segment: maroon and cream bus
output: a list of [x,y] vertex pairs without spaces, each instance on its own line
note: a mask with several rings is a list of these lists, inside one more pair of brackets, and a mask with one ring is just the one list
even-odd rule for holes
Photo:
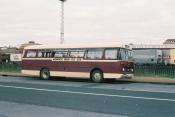
[[133,74],[134,68],[133,62],[128,61],[129,55],[129,50],[124,47],[120,45],[81,45],[77,46],[73,45],[67,45],[63,44],[63,45],[54,46],[44,45],[38,45],[27,47],[24,50],[22,61],[22,73],[24,74],[40,76],[43,79],[48,79],[52,76],[69,77],[90,78],[91,80],[95,82],[100,82],[104,80],[102,79],[112,78],[116,79],[127,78],[132,78]]

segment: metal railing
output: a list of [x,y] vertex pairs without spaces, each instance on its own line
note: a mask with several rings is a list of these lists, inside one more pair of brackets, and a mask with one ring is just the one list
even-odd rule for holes
[[21,71],[21,64],[19,63],[1,63],[0,66],[0,72],[13,72],[20,73]]
[[175,78],[175,65],[159,65],[155,64],[153,65],[135,65],[135,69],[134,74],[136,76],[145,76],[158,77],[162,77]]

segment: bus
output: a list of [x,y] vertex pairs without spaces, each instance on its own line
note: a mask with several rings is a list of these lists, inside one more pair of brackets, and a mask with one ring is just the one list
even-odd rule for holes
[[61,44],[59,45],[37,45],[31,46],[24,48],[22,60],[22,73],[28,75],[37,76],[45,80],[47,80],[51,78],[57,76],[55,77],[86,78],[90,78],[92,81],[97,82],[101,82],[105,79],[119,79],[132,78],[133,76],[134,69],[134,65],[132,61],[129,61],[130,55],[130,50],[121,45],[112,44],[104,45],[91,45],[93,44],[85,45],[71,45]]

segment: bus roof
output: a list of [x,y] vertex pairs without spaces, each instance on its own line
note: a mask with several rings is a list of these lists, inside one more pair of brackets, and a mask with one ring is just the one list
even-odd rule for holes
[[78,44],[80,45],[74,44],[60,44],[58,45],[37,45],[29,46],[24,48],[25,50],[28,49],[50,49],[65,48],[98,48],[113,47],[117,47],[126,48],[126,45],[116,44],[102,44],[104,45],[100,44],[102,45],[98,44],[100,45],[96,44],[85,44],[87,45],[83,44]]

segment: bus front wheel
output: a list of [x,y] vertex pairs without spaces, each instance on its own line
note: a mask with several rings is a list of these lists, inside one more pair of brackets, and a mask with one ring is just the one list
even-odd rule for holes
[[44,80],[49,80],[50,78],[50,72],[47,68],[43,68],[45,69],[42,69],[40,73],[40,77]]
[[102,82],[104,78],[103,77],[103,72],[99,70],[94,70],[91,75],[91,80],[94,82],[98,83]]

